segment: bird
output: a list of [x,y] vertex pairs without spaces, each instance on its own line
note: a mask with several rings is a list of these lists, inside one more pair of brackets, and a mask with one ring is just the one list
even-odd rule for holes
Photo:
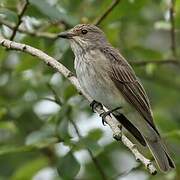
[[125,58],[121,54],[118,49],[114,48],[107,39],[104,32],[97,26],[90,24],[79,24],[71,29],[64,32],[59,33],[57,37],[68,39],[70,43],[70,45],[75,57],[74,66],[78,80],[83,91],[89,95],[93,100],[91,107],[101,104],[110,110],[101,116],[104,118],[107,114],[112,113],[125,129],[131,133],[143,146],[147,146],[150,150],[161,171],[166,172],[175,167],[174,163],[170,156],[157,128],[155,125],[149,99],[145,90],[140,81],[137,77],[133,69]]

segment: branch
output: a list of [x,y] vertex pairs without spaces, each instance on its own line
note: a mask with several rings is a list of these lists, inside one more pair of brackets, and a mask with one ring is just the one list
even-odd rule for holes
[[[53,33],[43,32],[33,31],[29,31],[24,28],[20,27],[18,27],[17,31],[21,33],[27,34],[31,36],[46,38],[51,39],[55,39],[57,38],[57,34]],[[2,24],[13,30],[14,30],[16,26],[14,26],[16,25],[10,22],[0,18],[0,24]]]
[[[52,87],[50,83],[47,84],[47,85],[52,92],[54,96],[54,100],[50,99],[52,100],[48,99],[51,101],[53,101],[61,107],[62,106],[62,102],[60,98],[53,87]],[[47,99],[47,98],[46,97],[46,99]]]
[[10,40],[13,40],[19,27],[22,22],[22,18],[26,10],[28,5],[29,5],[29,0],[25,0],[25,4],[23,6],[21,11],[18,16],[18,22],[14,29],[13,30],[12,34],[10,38]]
[[[64,66],[53,58],[48,55],[40,50],[37,49],[28,45],[23,44],[14,42],[0,37],[0,45],[12,50],[16,50],[28,53],[29,54],[37,57],[43,61],[57,71],[67,78],[76,88],[77,90],[83,94],[86,99],[90,102],[92,102],[92,98],[90,98],[87,94],[83,92],[76,77]],[[120,128],[119,128],[121,124],[112,116],[106,116],[105,120],[113,132],[113,137],[118,141],[120,141],[134,154],[135,158],[143,164],[151,174],[156,174],[156,169],[151,161],[143,156],[138,150],[136,146],[122,133]],[[97,107],[95,110],[99,115],[104,112],[105,112],[105,110],[100,108],[101,107]]]
[[174,58],[177,56],[176,51],[176,41],[175,26],[175,19],[174,21],[175,15],[175,0],[170,0],[170,10],[169,8],[170,18],[171,28],[170,32],[171,38],[171,48],[172,54]]
[[95,25],[99,25],[108,15],[118,4],[120,1],[121,0],[113,0],[112,3],[113,4],[109,4],[111,5],[105,10],[101,16],[97,18],[93,24]]
[[172,64],[180,66],[180,61],[173,59],[168,59],[166,60],[157,60],[143,61],[134,61],[128,62],[132,65],[139,66],[144,66],[150,64],[162,65],[165,64]]

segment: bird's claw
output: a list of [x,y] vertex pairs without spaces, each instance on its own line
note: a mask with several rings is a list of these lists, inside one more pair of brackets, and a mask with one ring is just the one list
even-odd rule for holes
[[110,114],[117,110],[123,108],[121,107],[117,107],[117,108],[110,110],[106,112],[101,113],[100,116],[101,118],[102,116],[102,123],[105,127],[106,119],[105,121],[106,116],[109,116],[107,115],[112,116]]
[[108,111],[106,112],[104,112],[100,114],[100,116],[102,119],[102,123],[105,127],[106,119],[105,121],[106,116],[108,116],[109,115],[110,117],[110,112]]
[[98,106],[102,109],[103,108],[102,104],[94,100],[90,103],[90,106],[93,112],[95,112],[95,110]]

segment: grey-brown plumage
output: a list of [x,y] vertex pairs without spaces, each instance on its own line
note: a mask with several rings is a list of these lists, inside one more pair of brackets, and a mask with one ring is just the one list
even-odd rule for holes
[[96,101],[100,102],[109,109],[113,109],[120,106],[123,108],[114,114],[117,118],[127,130],[131,132],[138,141],[144,146],[147,144],[151,151],[157,163],[162,171],[167,171],[171,168],[175,167],[173,162],[168,154],[165,146],[153,121],[153,117],[149,100],[143,87],[137,78],[132,68],[119,52],[119,51],[112,47],[105,37],[104,33],[96,26],[87,24],[82,24],[76,26],[72,29],[59,35],[60,37],[67,38],[70,40],[71,47],[75,55],[75,67],[78,79],[83,90]]

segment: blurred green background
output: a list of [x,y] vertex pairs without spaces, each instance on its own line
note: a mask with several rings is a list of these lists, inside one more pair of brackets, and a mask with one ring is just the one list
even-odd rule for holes
[[[180,0],[175,1],[175,28],[176,54],[172,53],[172,43],[170,13],[169,12],[171,0],[122,0],[105,19],[101,22],[100,26],[113,46],[117,47],[132,65],[148,93],[152,106],[156,124],[166,142],[174,160],[177,168],[166,174],[160,172],[155,176],[151,176],[142,165],[136,162],[132,154],[120,143],[113,140],[111,131],[108,126],[103,126],[99,117],[91,112],[88,102],[76,91],[69,81],[34,57],[24,53],[13,51],[0,47],[0,180],[27,180],[31,179],[36,180],[83,179],[81,180],[103,179],[89,154],[88,148],[99,163],[107,179],[134,180],[160,179],[169,180],[180,180],[180,174],[180,54]],[[51,38],[56,34],[70,28],[79,23],[91,23],[104,12],[112,2],[111,0],[29,0],[29,4],[24,15],[20,28],[27,33],[17,32],[14,41],[25,43],[42,50],[55,58],[73,71],[73,55],[67,41]],[[18,13],[22,8],[24,1],[18,0],[0,0],[0,35],[10,39],[12,32],[10,27],[14,27],[18,22]],[[172,60],[176,59],[179,63],[168,63],[160,64],[147,62],[154,61]],[[148,151],[138,147],[147,157],[152,158]],[[82,137],[79,138],[73,123],[75,123]],[[144,64],[136,64],[142,60]]]

